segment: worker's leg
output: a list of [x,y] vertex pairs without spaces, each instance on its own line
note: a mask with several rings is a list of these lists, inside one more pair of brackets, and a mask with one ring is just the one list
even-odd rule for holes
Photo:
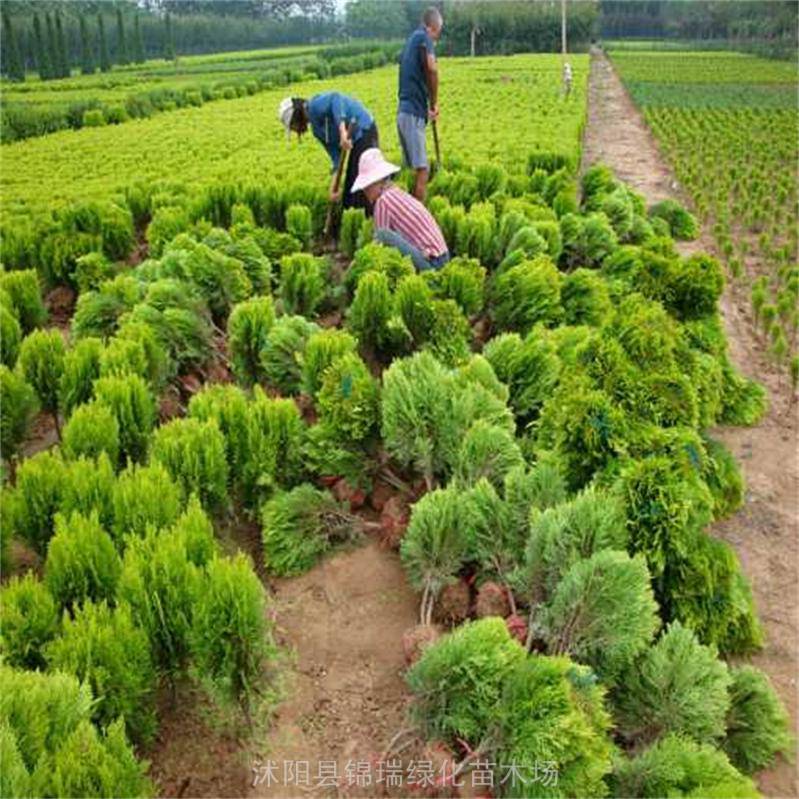
[[432,268],[430,262],[421,251],[409,242],[401,234],[386,228],[381,228],[374,231],[374,239],[383,244],[395,248],[403,254],[410,257],[415,267],[418,271],[423,271]]
[[426,124],[425,120],[407,113],[399,112],[397,119],[397,124],[405,162],[415,173],[413,191],[414,196],[422,202],[425,198],[428,174],[428,163],[426,149]]
[[351,189],[357,176],[361,155],[368,149],[378,147],[379,140],[377,127],[376,123],[364,132],[354,143],[348,160],[344,183],[343,207],[348,208],[352,207],[365,209],[367,215],[371,215],[371,209],[362,190],[352,194]]

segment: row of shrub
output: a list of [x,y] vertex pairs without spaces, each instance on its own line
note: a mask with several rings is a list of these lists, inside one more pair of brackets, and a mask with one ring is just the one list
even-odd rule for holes
[[50,105],[35,105],[12,100],[4,103],[0,115],[0,143],[7,143],[63,130],[123,123],[131,119],[148,118],[157,113],[171,111],[181,108],[198,107],[210,101],[234,99],[302,81],[322,79],[355,73],[383,66],[396,56],[396,47],[391,44],[353,55],[336,55],[336,48],[324,50],[317,55],[294,59],[290,66],[274,66],[257,74],[251,73],[210,83],[199,83],[186,86],[184,80],[179,88],[165,87],[130,94],[122,100],[112,103],[90,96],[66,106]]

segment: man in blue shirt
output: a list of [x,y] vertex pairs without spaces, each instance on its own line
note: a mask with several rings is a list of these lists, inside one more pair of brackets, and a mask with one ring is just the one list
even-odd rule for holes
[[397,126],[405,163],[416,172],[413,193],[419,201],[424,201],[429,170],[426,148],[426,125],[428,119],[435,120],[438,116],[438,75],[434,43],[439,39],[443,25],[441,13],[437,8],[431,7],[424,12],[421,26],[411,33],[401,54],[399,74],[399,102],[397,118]]
[[[351,194],[351,188],[358,173],[360,157],[365,150],[379,146],[377,125],[374,118],[358,100],[335,91],[315,95],[308,100],[301,98],[286,98],[279,104],[278,115],[286,130],[288,138],[293,130],[300,138],[310,126],[314,136],[324,147],[331,159],[333,175],[330,191],[331,201],[336,202],[342,195],[344,207],[361,207],[368,211],[368,204],[362,191]],[[345,150],[350,150],[343,186],[334,192],[335,173]],[[347,130],[351,124],[352,128],[351,137]]]

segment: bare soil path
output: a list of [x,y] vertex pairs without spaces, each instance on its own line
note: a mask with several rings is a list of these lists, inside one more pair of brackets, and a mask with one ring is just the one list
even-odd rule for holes
[[[251,797],[294,797],[320,786],[313,795],[336,795],[337,790],[323,787],[319,778],[335,769],[339,777],[346,777],[348,764],[366,763],[381,752],[404,723],[408,695],[402,674],[405,668],[402,644],[403,633],[418,621],[418,600],[406,580],[398,556],[371,539],[367,544],[327,559],[305,575],[275,582],[273,599],[278,641],[295,651],[296,660],[283,703],[279,706],[266,740],[255,753],[250,777]],[[275,772],[266,772],[272,763]]]
[[[765,356],[753,328],[748,298],[741,286],[728,286],[722,301],[722,311],[732,359],[743,372],[765,384],[771,396],[771,408],[766,418],[756,428],[723,428],[711,432],[728,446],[742,467],[747,483],[745,508],[731,518],[715,524],[711,532],[733,545],[751,582],[760,617],[766,632],[765,649],[749,660],[767,672],[789,710],[795,731],[797,724],[797,676],[799,672],[799,475],[797,443],[797,404],[790,402],[785,378],[778,375]],[[596,51],[591,60],[588,119],[584,141],[583,169],[600,160],[613,169],[617,176],[645,196],[649,204],[671,197],[691,205],[675,178],[642,117],[604,54]],[[781,762],[757,777],[761,792],[772,797],[799,797],[796,764]],[[696,242],[680,243],[680,252],[715,251],[714,242],[706,230]]]

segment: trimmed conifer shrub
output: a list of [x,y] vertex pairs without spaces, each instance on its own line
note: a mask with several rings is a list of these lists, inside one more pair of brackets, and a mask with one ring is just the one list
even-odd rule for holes
[[433,316],[433,323],[428,342],[424,345],[443,363],[452,367],[460,365],[467,361],[471,353],[472,332],[467,319],[456,302],[449,300],[434,300],[432,304]]
[[549,258],[544,256],[531,260],[522,262],[498,275],[495,279],[491,292],[493,318],[500,330],[513,330],[525,334],[536,324],[553,325],[560,321],[562,310],[560,302],[560,279],[557,269]]
[[59,629],[59,610],[47,587],[29,571],[23,577],[13,575],[0,591],[0,649],[4,663],[17,668],[40,669],[45,667],[43,647],[55,637]]
[[213,558],[206,567],[203,576],[203,590],[199,593],[194,611],[192,639],[192,652],[198,671],[216,684],[223,693],[239,703],[249,718],[250,699],[259,691],[268,656],[275,650],[267,623],[265,591],[248,558],[242,552],[231,558]]
[[312,319],[327,294],[327,281],[328,265],[326,260],[306,253],[283,256],[280,262],[280,295],[283,313],[288,314],[298,314]]
[[701,743],[714,743],[724,737],[726,718],[730,705],[729,689],[731,680],[726,664],[717,658],[715,648],[701,645],[690,629],[674,621],[663,633],[657,642],[625,672],[614,695],[615,715],[619,728],[625,737],[641,743],[650,742],[669,733],[686,734]]
[[430,285],[432,281],[426,279],[421,275],[415,274],[404,277],[400,280],[397,286],[394,298],[396,310],[409,333],[415,346],[420,346],[428,340],[435,324],[435,312],[433,304],[433,292]]
[[393,292],[402,278],[416,273],[410,258],[402,255],[399,251],[376,242],[370,242],[356,252],[353,261],[344,278],[345,284],[350,295],[354,293],[362,276],[369,272],[379,272],[385,274],[389,283],[389,289]]
[[743,665],[731,668],[730,705],[726,720],[726,736],[722,746],[733,765],[745,774],[751,774],[773,765],[778,753],[790,758],[795,751],[795,742],[791,734],[789,717],[767,675],[753,666]]
[[180,514],[182,502],[179,487],[164,466],[157,462],[146,466],[131,464],[120,473],[113,489],[113,534],[118,543],[127,545],[127,539],[131,536],[143,536],[149,525],[157,529],[171,525]]
[[[301,391],[306,348],[309,341],[319,330],[319,326],[302,316],[282,316],[277,319],[268,336],[261,353],[261,366],[266,382],[286,395],[297,394]],[[331,328],[329,332],[342,332]]]
[[154,706],[156,679],[146,634],[134,624],[129,606],[122,604],[112,609],[105,603],[85,602],[82,606],[76,607],[72,618],[65,616],[61,635],[47,646],[46,656],[51,669],[74,675],[91,686],[93,695],[97,698],[92,714],[94,721],[102,728],[122,716],[130,738],[140,743],[152,740],[157,725]]
[[460,523],[465,496],[452,486],[426,493],[413,507],[408,527],[400,545],[400,555],[411,585],[422,592],[420,619],[422,624],[431,624],[433,606],[439,593],[444,586],[455,581],[456,575],[471,553],[473,543],[467,536],[467,527]]
[[575,563],[556,586],[551,602],[544,613],[543,628],[549,651],[555,654],[566,654],[592,667],[606,684],[614,682],[622,671],[650,644],[660,624],[658,612],[645,562],[641,555],[631,559],[625,552],[605,549]]
[[151,527],[145,536],[128,539],[118,586],[118,599],[130,605],[141,627],[146,633],[156,668],[173,681],[178,673],[187,668],[191,649],[191,636],[194,613],[201,589],[201,571],[189,557],[186,534],[176,535],[170,530],[158,531]]
[[103,282],[96,290],[83,293],[79,295],[71,322],[71,333],[74,340],[90,336],[104,339],[112,335],[116,330],[121,316],[132,309],[142,299],[143,285],[130,275],[119,275],[113,279]]
[[59,388],[59,405],[64,415],[68,417],[77,406],[89,401],[92,397],[94,380],[100,376],[100,361],[103,345],[99,338],[87,337],[79,340],[65,353],[64,366]]
[[94,382],[94,394],[99,403],[106,406],[116,418],[119,430],[120,457],[126,462],[140,462],[146,455],[152,430],[156,421],[156,407],[153,395],[143,378],[138,375],[129,374],[117,377],[102,377]]
[[567,325],[581,325],[600,326],[609,319],[613,307],[607,285],[603,277],[593,270],[579,268],[565,276],[561,284],[561,298],[564,310],[564,320]]
[[[611,718],[604,706],[604,691],[589,668],[579,665],[564,657],[533,656],[517,661],[505,678],[499,703],[492,714],[499,728],[496,733],[496,759],[501,771],[515,767],[518,771],[501,787],[504,796],[538,797],[556,794],[564,796],[603,796],[607,791],[604,779],[611,770],[614,747],[610,738]],[[544,784],[549,780],[537,774],[545,762],[557,775],[557,786]]]
[[585,216],[578,216],[571,212],[567,212],[559,219],[563,246],[560,262],[563,266],[570,268],[579,267],[598,268],[606,258],[614,253],[618,245],[618,239],[606,215],[602,212],[591,213]]
[[425,274],[438,298],[455,300],[465,315],[470,317],[478,314],[482,311],[485,301],[485,288],[486,270],[478,260],[461,257],[454,257],[442,268]]
[[321,422],[329,427],[334,436],[343,441],[361,441],[371,436],[375,429],[379,418],[379,386],[362,359],[356,353],[350,353],[337,358],[323,373],[322,384],[317,401]]
[[97,601],[114,599],[121,566],[120,560],[111,538],[101,526],[96,514],[87,517],[75,512],[71,516],[55,515],[55,533],[49,544],[45,564],[45,584],[61,607],[70,609],[87,600]]
[[107,406],[95,401],[78,406],[71,415],[63,431],[62,438],[62,449],[67,459],[75,459],[82,456],[95,458],[104,452],[113,464],[118,463],[119,451],[119,432],[117,420]]
[[699,226],[695,217],[683,208],[676,200],[666,199],[650,207],[648,214],[650,219],[657,218],[665,220],[668,224],[670,233],[676,240],[695,240],[699,231]]
[[493,617],[465,623],[424,650],[422,656],[407,673],[406,678],[414,697],[411,713],[428,739],[440,739],[453,744],[459,738],[476,747],[491,728],[509,675],[526,657],[525,649],[509,635],[504,619]]
[[505,476],[511,469],[523,465],[524,461],[521,451],[512,433],[504,428],[490,425],[486,420],[478,420],[467,431],[461,443],[454,467],[454,475],[464,486],[472,486],[484,477],[497,488],[501,486]]
[[38,406],[38,399],[35,391],[21,376],[4,365],[0,365],[0,447],[4,459],[8,461],[15,457],[27,434]]
[[148,363],[143,344],[139,341],[128,338],[120,338],[115,336],[108,341],[100,355],[100,376],[123,376],[129,374],[136,374],[148,380]]
[[17,469],[15,489],[13,493],[13,528],[39,555],[44,555],[53,532],[53,521],[63,495],[66,475],[65,467],[58,450],[40,452],[24,460]]
[[736,770],[723,752],[706,743],[699,743],[684,735],[669,734],[632,758],[617,757],[611,782],[613,795],[659,798],[664,796],[683,797],[737,797],[741,799],[757,799],[760,795],[753,782]]
[[736,426],[753,426],[763,418],[768,408],[768,399],[765,388],[760,384],[740,374],[734,366],[725,358],[722,364],[723,385],[721,395],[721,414],[718,421],[722,424]]
[[736,460],[724,444],[707,436],[703,436],[703,441],[707,454],[702,475],[714,499],[713,519],[721,519],[731,515],[743,506],[745,488],[743,476]]
[[348,332],[334,328],[314,331],[308,338],[302,358],[302,390],[314,399],[322,385],[324,372],[336,359],[356,351],[357,341]]
[[79,293],[95,290],[105,281],[114,278],[114,268],[112,262],[108,260],[102,252],[91,252],[76,258],[73,279]]
[[153,436],[150,449],[150,458],[153,463],[162,463],[185,497],[193,493],[197,494],[204,506],[210,510],[219,510],[227,506],[228,467],[226,457],[224,438],[214,419],[202,423],[193,417],[173,420],[157,428]]
[[21,328],[17,319],[12,310],[7,305],[5,301],[0,304],[0,364],[13,368],[16,362],[18,356],[20,344],[23,336]]
[[273,303],[270,296],[259,296],[238,304],[233,307],[228,320],[228,345],[234,374],[239,381],[246,386],[261,382],[264,377],[262,362],[263,353],[275,320]]
[[342,253],[351,259],[354,255],[357,246],[359,233],[366,221],[366,217],[363,209],[357,208],[347,208],[342,212],[339,236],[339,247]]
[[22,341],[18,359],[18,368],[22,376],[35,392],[38,398],[41,408],[53,415],[58,430],[60,426],[58,418],[58,404],[59,384],[63,373],[64,365],[65,346],[61,333],[57,330],[35,330]]
[[308,206],[298,203],[289,205],[286,209],[285,216],[286,229],[288,233],[298,239],[302,244],[305,249],[309,249],[313,236],[313,223],[311,210]]
[[80,457],[65,464],[65,474],[59,507],[59,511],[68,518],[74,511],[87,517],[96,513],[103,529],[111,531],[113,524],[113,496],[116,479],[114,468],[106,454],[102,454],[96,459]]
[[360,278],[347,317],[347,325],[357,337],[361,345],[377,350],[382,349],[389,341],[388,324],[395,311],[394,301],[389,288],[389,280],[385,273],[377,271],[369,271]]
[[46,321],[47,313],[43,300],[38,273],[34,268],[25,270],[13,270],[0,274],[0,289],[7,295],[11,309],[19,323],[23,334],[27,335]]
[[308,570],[331,546],[352,536],[354,520],[328,492],[316,489],[306,482],[289,491],[279,492],[261,507],[262,536],[264,551],[264,560],[267,570],[279,576],[291,576]]

